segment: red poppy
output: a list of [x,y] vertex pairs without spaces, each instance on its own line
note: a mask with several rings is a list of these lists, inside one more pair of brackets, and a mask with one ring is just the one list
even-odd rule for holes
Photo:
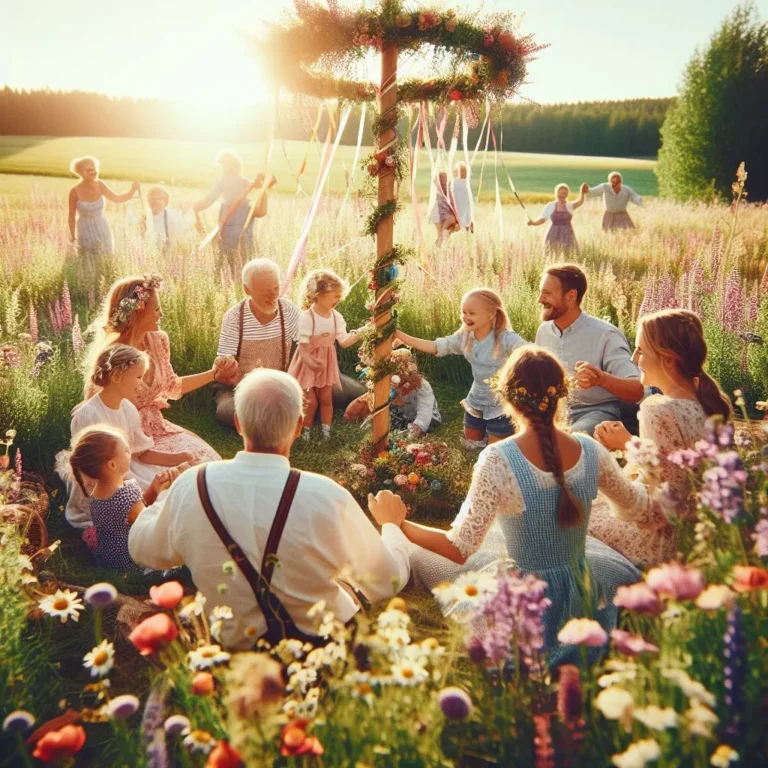
[[281,755],[286,756],[298,756],[306,754],[322,755],[324,750],[319,740],[314,736],[307,736],[306,729],[309,724],[309,720],[305,719],[297,719],[288,723],[283,729],[281,739]]
[[34,757],[46,762],[53,762],[61,758],[74,756],[84,745],[86,738],[85,730],[81,726],[67,725],[59,730],[47,733],[39,740],[33,753]]
[[192,681],[192,694],[205,696],[210,695],[214,689],[214,678],[209,672],[198,672],[194,677]]
[[451,100],[456,101],[462,100],[463,96],[462,92],[458,90],[454,90],[450,92],[449,96]]
[[157,586],[152,586],[149,591],[150,598],[157,606],[171,610],[175,608],[181,600],[183,596],[183,586],[177,581],[170,581]]
[[768,571],[759,567],[751,566],[735,566],[733,569],[734,581],[732,587],[738,592],[754,591],[768,589]]
[[178,635],[178,628],[172,619],[167,614],[161,613],[152,616],[139,623],[129,635],[129,639],[143,656],[149,656],[157,652],[165,645],[175,640]]
[[226,740],[220,740],[208,757],[205,766],[207,768],[240,768],[243,764],[243,759],[239,751],[234,748]]

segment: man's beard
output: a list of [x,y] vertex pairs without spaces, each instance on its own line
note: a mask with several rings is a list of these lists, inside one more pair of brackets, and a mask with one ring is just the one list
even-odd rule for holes
[[547,307],[542,307],[541,317],[543,321],[553,321],[564,315],[566,312],[566,308],[560,305],[551,305]]

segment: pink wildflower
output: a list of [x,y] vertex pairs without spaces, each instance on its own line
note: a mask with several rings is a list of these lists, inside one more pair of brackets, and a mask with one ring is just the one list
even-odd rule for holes
[[574,618],[567,622],[558,634],[558,639],[562,644],[573,645],[602,646],[607,642],[608,637],[605,631],[599,623],[591,619],[579,618]]
[[65,279],[63,286],[61,298],[61,305],[63,328],[72,324],[72,310],[71,297],[67,280]]
[[79,314],[76,314],[72,326],[72,342],[75,353],[79,353],[83,348],[84,344],[79,318]]
[[643,653],[658,653],[659,649],[658,647],[645,641],[642,637],[633,635],[625,631],[616,629],[611,632],[611,638],[618,650],[628,656],[637,656]]
[[657,595],[670,597],[677,601],[695,599],[704,589],[704,578],[698,569],[688,567],[675,563],[668,563],[650,570],[646,577],[646,583]]
[[614,605],[643,614],[654,616],[659,614],[662,610],[662,606],[658,596],[645,582],[639,582],[631,585],[619,587],[614,598]]

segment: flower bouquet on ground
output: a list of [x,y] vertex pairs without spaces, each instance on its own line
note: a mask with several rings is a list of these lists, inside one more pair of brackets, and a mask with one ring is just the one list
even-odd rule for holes
[[465,497],[469,486],[469,474],[465,469],[461,455],[443,442],[409,442],[406,434],[394,433],[388,446],[368,444],[363,446],[359,453],[343,465],[337,479],[340,484],[348,488],[361,504],[365,504],[368,494],[389,489],[402,497],[411,513],[417,509],[438,512],[443,516],[453,515]]

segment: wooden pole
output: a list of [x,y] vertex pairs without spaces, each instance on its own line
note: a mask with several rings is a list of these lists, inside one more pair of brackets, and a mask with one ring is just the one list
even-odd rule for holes
[[[381,92],[379,102],[379,113],[382,118],[395,109],[397,98],[396,80],[398,51],[393,45],[385,45],[381,54]],[[378,410],[389,401],[391,384],[389,374],[374,384],[374,410],[377,411],[374,417],[372,434],[374,445],[388,438],[390,427],[390,417],[389,408]],[[376,235],[377,255],[377,263],[392,250],[394,242],[394,217],[388,216],[379,223]],[[393,200],[395,196],[395,177],[393,169],[384,166],[380,173],[378,183],[378,202],[380,206]],[[379,342],[375,349],[375,358],[377,362],[386,358],[392,353],[392,336]],[[385,147],[395,138],[395,130],[387,129],[378,136],[378,148]],[[373,317],[377,327],[383,327],[391,321],[391,311]],[[380,287],[376,292],[376,300],[380,299],[385,290]]]

